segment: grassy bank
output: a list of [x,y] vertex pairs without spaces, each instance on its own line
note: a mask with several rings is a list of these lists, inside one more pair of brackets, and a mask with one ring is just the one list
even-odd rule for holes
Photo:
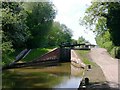
[[90,51],[86,50],[77,50],[75,51],[84,64],[88,65],[89,64],[94,65],[94,63],[92,61],[91,62],[89,57],[88,54]]
[[31,61],[35,59],[48,52],[52,50],[54,48],[38,48],[36,49],[32,49],[30,53],[23,59],[21,60],[24,62]]
[[106,79],[103,73],[103,72],[99,66],[94,62],[92,61],[89,55],[89,52],[91,51],[80,50],[76,50],[76,52],[80,59],[87,65],[88,65],[88,64],[92,66],[92,69],[88,70],[86,66],[85,71],[84,78],[83,79],[87,77],[88,78],[89,78],[90,85],[96,86],[94,85],[98,84],[100,87],[104,87],[102,85],[104,84],[106,88],[108,86],[105,85]]

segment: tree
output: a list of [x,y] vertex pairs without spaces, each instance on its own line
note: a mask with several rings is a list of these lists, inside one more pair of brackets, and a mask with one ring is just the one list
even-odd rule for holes
[[85,39],[85,37],[84,39],[81,35],[81,37],[79,37],[77,41],[79,44],[87,42]]
[[28,30],[29,30],[31,34],[29,38],[26,43],[28,48],[34,48],[41,47],[45,45],[46,37],[48,33],[49,32],[52,25],[53,19],[55,18],[56,12],[54,8],[52,3],[48,2],[31,2],[33,3],[29,2],[30,3],[26,2],[28,3],[24,3],[24,7],[28,16],[26,20],[26,25],[28,26]]
[[[29,36],[29,30],[28,32],[27,27],[25,23],[23,22],[25,22],[26,14],[25,15],[24,10],[22,6],[22,3],[12,2],[2,2],[2,31],[5,31],[2,33],[6,34],[4,35],[8,37],[6,38],[9,38],[10,42],[11,41],[14,48],[20,48],[25,47],[24,43],[27,39]],[[4,37],[3,40],[4,42]]]
[[62,36],[64,40],[61,42],[69,42],[70,44],[72,35],[72,30],[65,25],[63,24],[61,24],[61,27],[63,32],[63,36]]
[[53,22],[51,29],[47,37],[48,40],[47,45],[50,46],[55,46],[59,45],[60,40],[62,37],[61,38],[62,32],[61,27],[59,22]]
[[120,36],[120,30],[119,32],[120,26],[120,2],[112,2],[114,3],[109,3],[108,6],[108,13],[106,17],[107,17],[107,26],[109,29],[110,35],[111,33],[111,38],[115,46],[120,46],[120,38],[119,40]]
[[114,46],[113,45],[112,41],[110,39],[110,35],[109,31],[107,31],[103,34],[101,34],[97,36],[96,36],[95,40],[96,39],[97,44],[103,48],[105,48],[110,52]]
[[[53,19],[54,19],[56,11],[54,10],[53,5],[52,3],[46,2],[27,3],[19,2],[21,3],[15,2],[2,2],[2,29],[0,33],[1,35],[2,33],[2,62],[5,64],[7,64],[13,61],[13,58],[12,60],[10,54],[14,52],[12,51],[15,51],[21,48],[34,48],[41,47],[41,43],[44,41],[46,41],[47,40],[43,38],[45,37],[46,38],[48,32],[50,27],[51,27]],[[25,7],[28,6],[30,7]],[[33,6],[30,6],[31,5]]]
[[29,36],[29,31],[27,31],[27,27],[24,22],[26,17],[25,13],[24,15],[24,10],[22,6],[22,3],[12,2],[2,2],[2,23],[1,27],[2,25],[2,29],[0,33],[1,35],[2,33],[2,62],[4,65],[8,64],[14,60],[10,55],[16,50],[14,49],[23,48],[25,47],[24,43],[27,39]]
[[81,21],[82,25],[84,24],[88,26],[89,27],[96,26],[96,24],[100,22],[100,18],[102,21],[104,17],[106,19],[106,23],[102,22],[103,24],[100,25],[107,26],[103,29],[102,30],[102,31],[106,30],[106,27],[108,31],[109,30],[111,38],[112,41],[114,45],[119,46],[120,46],[120,39],[117,38],[120,38],[119,34],[120,34],[119,30],[120,26],[119,24],[120,18],[120,3],[118,2],[93,2],[91,6],[86,10],[86,14],[84,18],[83,17],[83,21]]
[[93,30],[96,34],[96,40],[98,45],[107,49],[111,54],[112,51],[112,55],[114,50],[114,49],[118,51],[114,51],[117,53],[117,57],[119,57],[120,59],[119,55],[120,57],[119,53],[120,51],[119,51],[120,49],[115,49],[116,47],[119,48],[120,44],[120,34],[119,30],[120,26],[119,24],[120,20],[120,2],[92,2],[92,4],[86,11],[85,17],[84,17],[82,22],[81,20],[81,25],[85,25],[88,27],[86,28],[91,27],[93,29],[94,26],[96,28]]
[[53,22],[53,24],[47,38],[48,38],[49,42],[48,40],[48,45],[53,46],[57,46],[64,42],[65,43],[69,42],[70,44],[71,40],[72,34],[71,28],[70,30],[66,25],[62,24],[61,24],[58,22]]
[[0,36],[2,34],[3,39],[4,37],[4,41],[2,41],[2,46],[1,44],[2,49],[1,48],[0,50],[2,50],[2,61],[2,65],[4,65],[8,64],[14,60],[12,59],[11,59],[9,55],[13,52],[14,52],[14,49],[12,49],[12,42],[8,40],[10,39],[7,38],[7,36],[5,36],[3,32],[0,32]]
[[77,44],[77,40],[73,39],[72,38],[71,44]]

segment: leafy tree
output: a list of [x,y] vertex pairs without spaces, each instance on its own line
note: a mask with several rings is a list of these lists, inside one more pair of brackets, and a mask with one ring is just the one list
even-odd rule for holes
[[[27,27],[25,23],[23,22],[25,22],[26,14],[24,14],[24,10],[22,6],[22,3],[12,2],[2,2],[2,30],[5,32],[3,32],[9,39],[11,41],[14,48],[20,48],[25,47],[24,43],[27,39],[29,36],[29,30],[28,32]],[[4,37],[3,40],[4,42]]]
[[61,42],[71,42],[72,32],[72,30],[65,25],[63,23],[61,26],[63,32],[63,36],[62,36],[64,40]]
[[[120,26],[119,24],[120,20],[120,2],[92,2],[92,4],[86,11],[85,17],[83,19],[80,24],[82,25],[86,25],[88,29],[89,26],[91,30],[92,29],[95,27],[95,29],[93,30],[96,34],[96,40],[98,45],[105,48],[110,52],[113,52],[116,47],[116,46],[120,46],[120,34],[119,30]],[[117,49],[118,54],[119,53],[119,49]],[[118,56],[120,56],[119,54]]]
[[109,31],[106,24],[106,18],[102,17],[98,20],[98,21],[95,27],[95,29],[96,37],[103,34],[107,31]]
[[8,64],[14,60],[11,58],[10,59],[10,55],[13,51],[14,53],[14,49],[12,49],[12,42],[8,40],[10,39],[7,38],[7,36],[5,36],[3,32],[0,32],[0,34],[4,39],[3,41],[2,39],[2,44],[1,45],[2,49],[1,48],[0,50],[2,50],[2,62],[3,65]]
[[79,37],[77,41],[79,44],[87,42],[85,39],[85,37],[84,39],[81,35],[81,37]]
[[2,62],[4,65],[8,64],[14,60],[10,55],[12,54],[10,53],[13,53],[15,49],[21,48],[25,47],[24,43],[27,39],[29,36],[29,31],[27,31],[27,27],[24,22],[26,17],[26,15],[24,13],[24,9],[22,7],[22,3],[12,2],[2,2],[2,26],[1,30],[2,29],[0,33],[2,34]]
[[71,44],[77,44],[77,40],[73,39],[72,38]]
[[109,31],[106,31],[105,33],[98,36],[96,36],[96,41],[98,45],[104,48],[105,48],[110,52],[114,46],[113,45],[112,41],[110,39],[110,35]]
[[66,25],[62,24],[61,24],[58,22],[54,22],[49,33],[47,39],[48,37],[49,42],[48,40],[48,45],[53,46],[57,46],[64,42],[64,43],[71,42],[72,33],[71,29],[69,29]]
[[60,24],[59,22],[53,22],[53,24],[49,33],[47,37],[49,41],[48,42],[48,46],[57,46],[59,44],[61,37],[62,33],[63,34],[61,29]]
[[[29,3],[21,2],[23,3],[13,2],[2,2],[2,29],[0,34],[2,34],[2,62],[5,64],[7,64],[13,61],[13,60],[10,55],[15,51],[21,48],[36,48],[41,46],[42,41],[46,41],[47,40],[43,38],[46,36],[47,36],[48,31],[52,24],[52,22],[55,16],[55,11],[53,7],[53,4],[48,2],[44,3],[40,2],[42,3],[35,2],[37,3]],[[26,8],[26,6],[29,6],[29,8]],[[30,6],[31,5],[33,6]]]
[[[93,27],[97,25],[95,24],[102,22],[103,24],[100,24],[106,26],[104,28],[103,30],[102,28],[102,31],[106,30],[106,27],[108,31],[109,30],[111,38],[112,41],[114,45],[119,46],[120,46],[120,42],[118,38],[120,38],[119,34],[120,34],[119,30],[120,26],[119,23],[120,19],[119,14],[120,16],[120,3],[118,2],[93,2],[91,6],[86,10],[86,13],[84,18],[83,20],[85,21],[81,21],[82,25],[87,25],[89,27]],[[103,21],[104,22],[100,21],[100,18],[102,21],[104,17],[106,19],[106,23]],[[99,27],[100,25],[99,23]]]
[[24,3],[24,7],[28,16],[27,15],[26,24],[28,26],[28,30],[29,30],[31,34],[29,38],[26,43],[27,43],[27,47],[30,48],[32,48],[41,47],[45,45],[46,37],[48,33],[49,32],[54,18],[55,18],[56,12],[54,8],[52,3],[48,2],[26,2],[28,3]]
[[111,35],[111,38],[115,46],[120,46],[120,38],[119,40],[120,36],[120,30],[119,32],[120,26],[120,2],[115,2],[111,3],[108,3],[108,14],[106,15],[107,21],[107,27],[108,27],[110,31],[109,31]]

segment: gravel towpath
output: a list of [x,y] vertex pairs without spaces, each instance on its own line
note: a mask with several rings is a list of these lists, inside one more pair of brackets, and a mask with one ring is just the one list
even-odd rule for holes
[[118,67],[119,65],[120,66],[119,64],[118,66],[118,60],[119,59],[115,59],[111,57],[108,53],[106,49],[102,48],[92,48],[90,53],[89,54],[91,58],[94,62],[100,66],[106,78],[106,80],[107,80],[110,87],[118,87],[118,77],[119,75],[120,76],[119,74],[118,76]]

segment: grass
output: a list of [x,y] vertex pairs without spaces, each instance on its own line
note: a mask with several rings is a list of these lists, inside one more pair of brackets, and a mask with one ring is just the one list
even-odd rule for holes
[[75,51],[84,64],[88,65],[89,64],[94,65],[94,63],[90,61],[90,58],[88,56],[89,51],[87,50],[77,50]]
[[[35,59],[48,52],[54,48],[56,47],[49,47],[47,48],[40,48],[32,49],[31,51],[26,57],[19,61],[20,62],[26,62],[31,61]],[[15,57],[24,49],[17,49],[17,50],[9,55],[9,57],[4,59],[4,64],[3,62],[1,63],[0,64],[4,65],[3,66],[7,65],[11,63],[15,60]]]
[[36,49],[32,49],[30,53],[23,59],[21,60],[24,62],[31,61],[35,59],[48,52],[54,48],[38,48]]

